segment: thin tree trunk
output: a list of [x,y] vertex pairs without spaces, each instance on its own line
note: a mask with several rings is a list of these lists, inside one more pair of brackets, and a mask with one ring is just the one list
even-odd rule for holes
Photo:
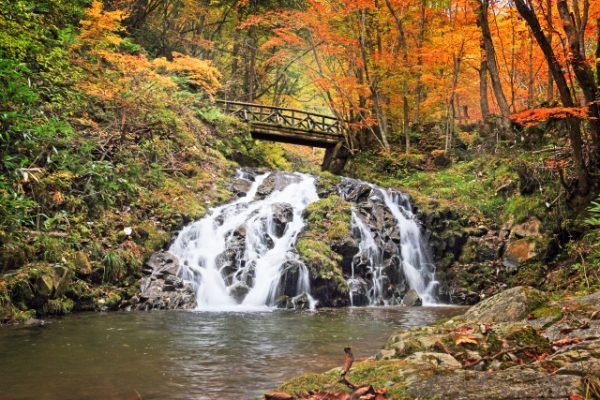
[[[565,107],[574,107],[574,102],[562,69],[540,25],[535,13],[524,0],[514,0],[519,13],[525,20],[529,26],[549,65],[553,77],[560,95],[561,101]],[[573,119],[567,120],[569,126],[568,131],[573,152],[573,160],[578,182],[578,194],[585,197],[589,191],[589,178],[583,156],[583,147],[580,124],[579,120]]]
[[598,152],[600,152],[600,111],[598,103],[600,99],[593,72],[590,66],[586,61],[581,46],[579,33],[575,25],[575,19],[574,14],[570,13],[566,0],[559,0],[557,5],[562,22],[567,38],[569,46],[570,62],[579,85],[582,90],[588,109],[589,121],[592,132],[592,138],[593,146],[592,153],[594,161],[598,159]]
[[479,75],[480,83],[479,87],[480,91],[480,106],[483,119],[486,119],[490,114],[489,102],[488,97],[488,71],[484,45],[483,40],[480,42],[481,54],[481,59],[479,71]]
[[533,41],[534,41],[532,36],[531,31],[529,31],[529,37],[528,60],[528,92],[527,107],[533,107],[535,99],[534,85],[535,81],[533,61],[534,47]]
[[480,0],[479,5],[478,20],[478,24],[481,29],[486,55],[487,66],[491,80],[493,90],[502,116],[506,123],[508,122],[508,117],[510,114],[510,109],[505,96],[500,79],[498,65],[496,61],[496,55],[492,39],[487,16],[488,16],[489,0]]
[[[546,22],[548,26],[547,33],[547,40],[550,47],[552,47],[553,35],[554,27],[553,29],[552,10],[552,0],[546,0],[546,12],[545,16]],[[550,103],[554,98],[554,83],[553,76],[551,70],[551,66],[548,62],[547,94],[547,99]]]

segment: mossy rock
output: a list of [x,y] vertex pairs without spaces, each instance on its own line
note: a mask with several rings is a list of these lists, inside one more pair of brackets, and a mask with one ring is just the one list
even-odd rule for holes
[[527,287],[515,287],[504,291],[484,300],[466,312],[463,318],[470,321],[489,323],[508,322],[514,322],[522,320],[526,318],[530,312],[548,302],[549,298],[545,293],[533,288]]

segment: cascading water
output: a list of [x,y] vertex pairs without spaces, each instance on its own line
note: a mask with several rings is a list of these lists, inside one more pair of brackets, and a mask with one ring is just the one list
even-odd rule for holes
[[[360,282],[355,275],[355,268],[359,265],[366,266],[368,273],[364,275],[369,278],[368,287],[365,294],[370,305],[386,305],[390,303],[389,290],[387,296],[384,286],[389,276],[385,276],[383,272],[390,264],[385,265],[384,248],[390,246],[394,247],[398,253],[401,267],[401,273],[409,288],[415,290],[424,304],[429,305],[436,304],[435,292],[438,283],[435,279],[435,268],[411,205],[410,201],[407,195],[377,186],[373,184],[354,180],[346,178],[340,192],[345,198],[359,203],[366,201],[360,197],[368,197],[367,208],[362,212],[373,220],[372,225],[368,225],[359,215],[355,206],[352,211],[352,223],[354,236],[359,242],[359,251],[352,263],[349,284],[350,303],[354,306],[354,295],[362,289]],[[390,212],[395,221],[398,238],[384,242],[382,238],[387,227],[381,226],[378,231],[373,225],[378,225],[377,219],[381,220],[382,209],[380,203]]]
[[[263,199],[256,198],[258,188],[269,177],[268,173],[256,177],[247,194],[234,202],[212,209],[207,216],[183,229],[172,245],[169,251],[180,259],[181,265],[179,274],[184,280],[193,282],[196,293],[198,309],[218,310],[235,309],[251,309],[275,305],[284,264],[289,261],[300,265],[297,286],[298,294],[306,293],[310,297],[310,283],[307,268],[303,266],[294,250],[296,239],[304,226],[302,215],[307,205],[318,199],[313,176],[293,173],[293,181],[280,190],[275,190]],[[224,262],[235,243],[242,249],[233,256],[233,265]],[[276,222],[275,209],[282,210],[288,220],[282,225]]]
[[[168,251],[180,260],[179,277],[191,284],[196,294],[197,310],[253,310],[276,306],[285,298],[291,300],[287,307],[306,306],[315,308],[315,301],[311,296],[311,274],[295,249],[296,242],[305,225],[303,215],[308,205],[319,199],[314,177],[305,174],[267,173],[255,176],[238,172],[237,180],[245,182],[245,195],[230,203],[211,209],[208,215],[184,228]],[[353,204],[351,215],[353,240],[355,244],[351,263],[344,264],[344,275],[348,283],[348,298],[350,305],[381,305],[398,304],[408,289],[414,289],[425,304],[434,304],[436,284],[434,277],[435,270],[407,196],[367,183],[345,178],[339,188],[340,194]]]
[[433,263],[425,241],[422,236],[421,230],[412,211],[412,207],[409,199],[405,194],[381,189],[380,187],[379,191],[383,196],[385,203],[396,219],[398,228],[401,233],[400,240],[400,247],[402,263],[402,269],[410,287],[416,291],[425,305],[436,304],[435,291],[438,283],[435,279],[435,267]]
[[352,228],[354,236],[358,238],[359,242],[359,250],[358,257],[352,262],[351,269],[351,276],[348,281],[349,285],[350,306],[354,306],[354,295],[356,291],[360,289],[360,281],[356,278],[355,269],[357,260],[366,261],[371,279],[370,289],[368,289],[366,295],[370,304],[387,304],[383,291],[382,271],[384,267],[382,253],[374,238],[370,228],[367,226],[357,214],[353,207],[352,214]]

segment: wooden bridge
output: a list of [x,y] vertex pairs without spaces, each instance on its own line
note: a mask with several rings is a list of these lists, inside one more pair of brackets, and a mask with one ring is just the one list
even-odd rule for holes
[[[322,165],[323,169],[335,171],[341,169],[338,165],[341,160],[339,156],[344,146],[344,131],[345,127],[343,121],[337,118],[321,114],[306,112],[301,110],[224,100],[217,100],[217,104],[224,113],[232,115],[249,124],[251,128],[251,134],[256,139],[318,147],[326,149],[325,157]],[[346,161],[344,158],[341,168]]]

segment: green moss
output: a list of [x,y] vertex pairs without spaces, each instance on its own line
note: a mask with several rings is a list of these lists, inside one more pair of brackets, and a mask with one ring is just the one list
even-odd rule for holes
[[62,297],[63,298],[53,299],[49,300],[47,304],[47,313],[53,315],[63,315],[67,314],[71,312],[74,306],[73,300],[68,298]]
[[[357,385],[370,384],[377,388],[388,388],[388,398],[401,399],[405,397],[405,385],[401,374],[405,363],[399,360],[391,360],[389,361],[368,361],[355,363],[347,378],[351,382]],[[291,379],[282,385],[279,390],[295,395],[308,391],[325,390],[329,392],[344,392],[349,393],[349,389],[344,385],[337,382],[339,378],[339,369],[335,369],[321,374],[307,374]]]

